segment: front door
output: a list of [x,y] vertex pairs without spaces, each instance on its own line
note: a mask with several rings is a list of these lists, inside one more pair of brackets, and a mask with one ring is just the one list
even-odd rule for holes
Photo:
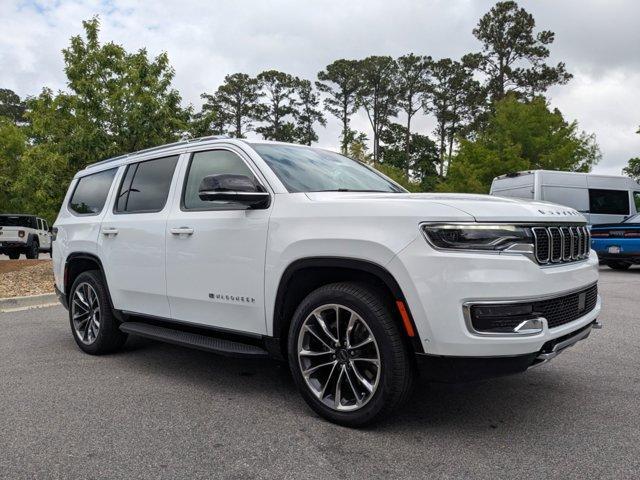
[[173,177],[179,156],[175,155],[136,163],[128,165],[120,180],[115,200],[102,221],[98,243],[113,304],[116,309],[167,318],[171,317],[166,293],[165,264],[165,234],[169,207],[167,199],[174,185]]
[[167,225],[167,290],[172,316],[176,320],[226,329],[265,334],[264,291],[264,269],[267,232],[270,209],[251,210],[241,205],[226,202],[201,200],[198,195],[199,184],[205,176],[220,174],[236,174],[249,176],[259,183],[265,185],[240,149],[230,148],[194,152],[185,167],[184,180],[177,191]]

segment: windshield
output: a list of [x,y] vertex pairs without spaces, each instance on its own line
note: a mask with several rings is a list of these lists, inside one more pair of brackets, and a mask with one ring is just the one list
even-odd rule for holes
[[36,228],[36,221],[35,217],[26,216],[20,215],[10,216],[12,215],[0,215],[0,226],[11,226],[32,228]]
[[403,192],[404,190],[389,181],[372,169],[362,164],[337,153],[309,147],[271,144],[254,143],[252,146],[274,172],[289,192],[349,191],[372,192]]

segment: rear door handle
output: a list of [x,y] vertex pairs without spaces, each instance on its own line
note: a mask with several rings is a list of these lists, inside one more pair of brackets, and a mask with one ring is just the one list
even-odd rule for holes
[[191,235],[194,233],[194,229],[190,227],[180,227],[178,228],[172,228],[170,229],[170,233],[174,235]]
[[115,228],[103,228],[102,230],[102,234],[106,236],[112,235],[116,236],[119,232],[119,230]]

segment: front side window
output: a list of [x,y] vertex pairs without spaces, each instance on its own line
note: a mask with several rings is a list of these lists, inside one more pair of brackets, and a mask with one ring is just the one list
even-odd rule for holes
[[589,189],[589,200],[590,206],[589,210],[591,214],[604,214],[625,215],[629,215],[629,193],[625,190],[615,190]]
[[171,183],[179,155],[135,163],[128,165],[119,190],[115,209],[116,213],[143,213],[158,212],[162,210],[166,203]]
[[266,162],[289,192],[348,191],[373,192],[403,192],[404,190],[389,181],[375,171],[360,163],[337,153],[309,147],[256,143],[251,146]]
[[210,151],[198,152],[193,154],[188,170],[184,189],[182,206],[184,210],[212,210],[229,209],[229,202],[220,202],[204,201],[199,198],[199,188],[203,178],[207,176],[225,174],[241,175],[249,177],[257,184],[255,177],[244,161],[236,154],[227,150],[214,150]]
[[80,178],[69,203],[69,208],[76,213],[83,215],[96,215],[100,213],[105,203],[114,177],[117,169],[110,169]]
[[636,212],[639,212],[640,214],[640,192],[637,191],[633,193],[635,206],[636,208]]

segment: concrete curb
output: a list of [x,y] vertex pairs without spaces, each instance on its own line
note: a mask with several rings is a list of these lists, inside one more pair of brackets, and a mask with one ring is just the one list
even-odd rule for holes
[[8,312],[28,309],[55,305],[59,303],[57,296],[54,292],[50,294],[46,294],[26,296],[6,298],[0,299],[0,312]]

